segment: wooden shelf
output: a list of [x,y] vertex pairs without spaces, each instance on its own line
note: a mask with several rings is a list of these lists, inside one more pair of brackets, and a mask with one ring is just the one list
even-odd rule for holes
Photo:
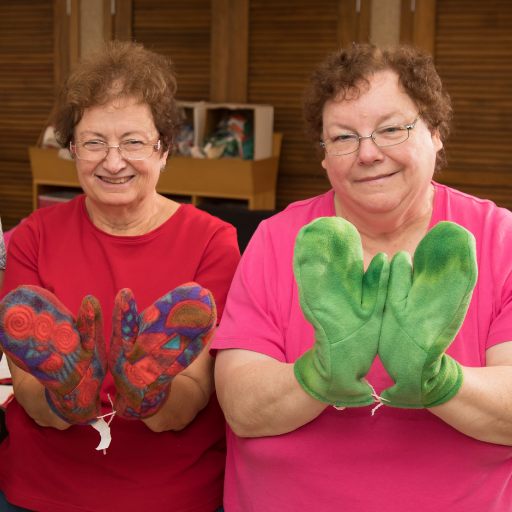
[[[165,172],[160,175],[157,190],[160,194],[189,197],[193,205],[199,205],[205,198],[236,199],[247,200],[249,210],[274,210],[277,178],[282,137],[282,133],[273,133],[273,157],[255,161],[235,159],[198,159],[175,156],[169,158]],[[30,147],[29,151],[33,181],[33,210],[38,208],[38,195],[68,188],[80,188],[75,163],[58,157],[58,150]]]

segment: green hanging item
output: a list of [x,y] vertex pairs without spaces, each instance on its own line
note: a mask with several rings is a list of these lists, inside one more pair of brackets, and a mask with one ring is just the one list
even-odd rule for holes
[[362,245],[359,233],[353,225],[340,217],[327,217],[317,219],[302,228],[298,234],[295,244],[293,266],[299,293],[300,306],[306,319],[312,324],[315,334],[315,342],[313,347],[296,360],[294,367],[295,377],[308,394],[321,401],[339,407],[353,407],[374,404],[372,389],[365,379],[376,356],[389,275],[389,260],[384,253],[376,254],[365,274]]
[[460,364],[445,353],[461,327],[465,317],[477,279],[476,243],[473,234],[455,223],[443,221],[432,228],[420,242],[414,254],[414,273],[412,269],[410,255],[403,251],[396,254],[391,262],[388,291],[383,320],[378,352],[381,361],[395,385],[385,390],[380,396],[386,405],[404,408],[420,408],[437,406],[451,399],[461,388],[463,376]]

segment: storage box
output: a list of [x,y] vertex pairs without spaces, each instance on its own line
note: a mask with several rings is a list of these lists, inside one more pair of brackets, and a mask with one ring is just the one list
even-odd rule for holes
[[204,114],[204,122],[197,125],[197,133],[201,133],[200,137],[199,146],[203,145],[205,136],[215,131],[219,122],[226,113],[230,111],[237,111],[248,112],[252,118],[254,129],[254,160],[260,160],[272,157],[274,109],[273,106],[267,105],[219,103],[205,103],[198,114],[198,118]]
[[201,138],[204,130],[205,108],[207,103],[203,101],[199,102],[189,101],[179,101],[178,104],[184,110],[185,116],[185,122],[193,126],[194,128],[194,146],[203,146]]

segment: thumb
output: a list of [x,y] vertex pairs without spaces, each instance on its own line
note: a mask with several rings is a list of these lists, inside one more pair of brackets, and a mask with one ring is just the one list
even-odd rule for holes
[[407,303],[407,299],[413,283],[411,257],[409,252],[401,251],[396,253],[391,262],[387,296],[387,304],[392,305],[394,309],[404,309]]
[[385,253],[378,253],[372,260],[363,277],[363,286],[362,305],[363,309],[373,311],[375,309],[382,311],[386,300],[390,268],[389,259]]
[[124,350],[125,354],[128,354],[136,339],[138,334],[138,316],[137,306],[132,291],[126,287],[117,293],[115,300],[112,321],[112,334],[110,346],[110,361],[115,360],[120,352]]

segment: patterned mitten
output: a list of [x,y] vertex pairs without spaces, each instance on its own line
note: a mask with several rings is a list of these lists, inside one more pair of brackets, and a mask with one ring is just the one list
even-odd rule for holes
[[301,308],[305,317],[313,326],[315,333],[315,341],[312,349],[303,354],[295,363],[294,369],[296,378],[308,394],[321,401],[336,406],[350,407],[370,405],[374,402],[372,391],[365,378],[376,356],[389,275],[389,259],[382,253],[376,255],[365,273],[362,247],[360,237],[355,227],[343,219],[336,217],[318,218],[300,230],[295,245],[293,266],[298,289]]
[[0,344],[15,365],[34,376],[45,388],[46,399],[53,412],[63,420],[71,424],[92,424],[101,413],[99,393],[107,368],[107,359],[103,328],[101,309],[97,299],[91,296],[84,297],[77,319],[51,292],[36,286],[21,286],[8,294],[0,304]]
[[134,296],[129,288],[121,290],[116,297],[112,323],[113,327],[109,358],[109,366],[117,388],[114,405],[117,415],[127,419],[145,419],[157,413],[165,403],[169,384],[175,376],[190,365],[208,343],[213,334],[216,323],[216,309],[213,297],[209,291],[194,283],[187,283],[173,290],[148,307],[139,316]]
[[385,390],[381,395],[386,405],[404,408],[420,408],[437,406],[451,399],[460,389],[464,377],[459,363],[445,353],[463,323],[477,279],[476,245],[473,235],[464,228],[451,222],[440,222],[426,234],[414,252],[414,271],[412,271],[410,255],[405,252],[398,252],[391,262],[389,286],[378,353],[384,366],[395,385]]

